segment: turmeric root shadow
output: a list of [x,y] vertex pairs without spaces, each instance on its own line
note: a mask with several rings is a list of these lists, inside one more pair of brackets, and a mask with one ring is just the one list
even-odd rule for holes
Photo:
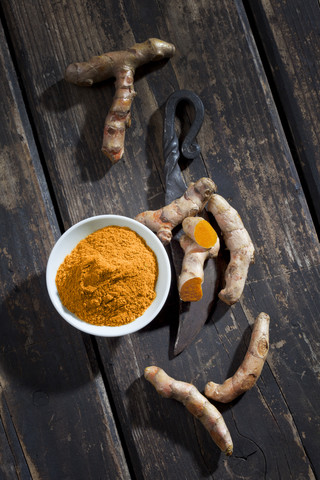
[[[252,332],[250,325],[248,325],[243,332],[236,348],[228,365],[228,368],[226,372],[219,375],[219,372],[210,374],[207,379],[208,382],[211,381],[221,384],[223,384],[225,380],[231,378],[236,372],[242,363],[246,355],[250,341]],[[238,396],[231,401],[224,403],[218,402],[220,401],[210,399],[210,401],[222,411],[224,411],[235,406],[242,401],[245,396],[249,394],[249,392],[243,392]],[[224,311],[225,314],[230,307],[223,303],[224,302],[219,301],[219,305],[217,309],[218,316],[214,318],[214,321],[219,321],[218,314],[221,319]],[[226,357],[229,358],[229,353],[230,352],[226,351]]]
[[[105,119],[112,104],[115,91],[115,78],[112,77],[99,83],[95,83],[90,87],[83,87],[68,83],[63,77],[42,93],[39,100],[46,110],[51,113],[51,118],[60,126],[57,131],[61,130],[59,145],[64,152],[72,151],[69,156],[64,155],[64,160],[75,158],[81,172],[81,177],[84,182],[97,181],[103,178],[114,165],[102,151],[102,147]],[[138,116],[132,112],[132,126],[126,130],[126,137],[124,147],[124,157],[119,161],[130,161],[130,143],[137,142],[139,138],[134,133],[135,125],[138,125]],[[147,64],[137,68],[134,80],[135,86],[142,77],[164,68],[169,59],[164,59],[157,62]],[[48,143],[46,156],[49,156],[52,149]],[[42,136],[46,142],[48,136],[48,130]],[[139,100],[138,95],[134,101],[135,109]],[[141,125],[144,130],[147,126]],[[72,148],[76,145],[74,153]],[[76,108],[78,105],[81,109]]]
[[[179,455],[179,451],[187,450],[194,459],[190,462],[190,469],[194,470],[194,462],[196,462],[200,475],[204,477],[213,474],[217,469],[222,453],[212,440],[202,424],[188,412],[183,405],[175,400],[160,397],[142,375],[134,381],[126,391],[126,396],[128,400],[128,412],[129,418],[125,419],[125,424],[131,427],[127,432],[131,437],[133,428],[142,432],[144,439],[144,443],[162,453],[168,459],[172,457],[172,452],[176,452],[174,462],[172,466],[172,472],[177,470],[180,457],[183,464],[181,468],[185,469],[185,455]],[[170,478],[170,464],[166,463],[168,478]],[[144,471],[142,465],[136,465],[136,471]],[[139,458],[138,453],[132,456],[137,462]],[[134,441],[129,443],[133,445]]]
[[[104,123],[108,107],[111,103],[114,92],[114,80],[110,79],[88,88],[68,84],[63,78],[42,93],[40,101],[47,111],[53,114],[54,121],[60,124],[61,133],[59,143],[61,150],[69,154],[63,154],[64,161],[71,161],[75,158],[81,173],[81,179],[85,182],[98,181],[106,175],[112,166],[111,162],[101,151]],[[45,133],[44,139],[48,138],[48,132]],[[51,151],[49,143],[46,150]],[[80,111],[77,107],[82,107]],[[70,168],[74,168],[71,164]]]

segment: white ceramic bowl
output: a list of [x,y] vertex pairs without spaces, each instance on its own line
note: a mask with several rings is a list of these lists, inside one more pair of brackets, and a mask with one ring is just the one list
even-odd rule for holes
[[[49,296],[55,308],[58,312],[69,324],[82,331],[96,336],[111,337],[121,336],[135,332],[141,329],[147,325],[155,318],[162,308],[167,298],[169,292],[171,280],[171,271],[170,264],[166,250],[159,239],[151,230],[135,220],[127,217],[115,215],[100,215],[83,220],[74,225],[63,234],[55,245],[49,257],[46,272],[46,280]],[[142,316],[139,317],[129,324],[118,326],[100,326],[91,324],[81,320],[64,307],[60,300],[55,281],[57,271],[67,254],[71,252],[81,240],[98,229],[111,225],[128,227],[143,238],[156,255],[159,269],[158,278],[156,285],[156,298]]]

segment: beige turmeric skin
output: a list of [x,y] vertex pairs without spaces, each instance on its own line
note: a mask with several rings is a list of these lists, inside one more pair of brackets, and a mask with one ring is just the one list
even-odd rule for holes
[[225,273],[225,286],[219,293],[219,298],[226,303],[231,305],[237,302],[242,295],[247,277],[250,264],[254,263],[254,255],[255,251],[254,246],[248,232],[245,228],[239,213],[221,196],[217,194],[213,194],[208,202],[207,208],[214,216],[221,230],[226,246],[230,252],[230,260]]
[[184,195],[158,210],[152,211],[146,211],[137,215],[135,219],[157,233],[157,235],[164,245],[168,244],[172,238],[172,230],[178,225],[187,217],[194,216],[201,212],[210,197],[216,190],[216,184],[209,178],[203,177],[193,183],[190,183]]
[[158,265],[156,255],[137,233],[126,227],[108,226],[94,232],[81,241],[65,259],[58,269],[56,277],[56,284],[60,298],[64,306],[82,320],[95,325],[114,326],[124,325],[131,322],[143,314],[156,297],[155,287],[158,275]]
[[65,80],[80,86],[90,86],[94,83],[103,81],[111,77],[116,77],[114,99],[106,118],[104,127],[102,147],[102,151],[114,164],[122,158],[124,151],[124,141],[126,128],[131,126],[131,106],[136,93],[134,89],[134,75],[137,67],[147,63],[171,57],[175,54],[175,49],[174,45],[155,38],[151,38],[142,43],[138,43],[125,50],[109,52],[92,58],[85,62],[70,64],[67,68],[65,74]]
[[248,350],[241,365],[232,377],[226,379],[223,384],[218,384],[211,381],[206,384],[204,393],[210,399],[224,403],[230,402],[248,390],[252,388],[259,378],[267,356],[269,348],[269,328],[270,318],[268,314],[261,312],[256,319],[254,325]]
[[180,239],[180,245],[184,252],[184,255],[181,272],[178,279],[178,287],[180,299],[185,302],[192,302],[201,300],[203,295],[202,288],[202,284],[204,280],[204,267],[205,261],[209,258],[213,258],[218,255],[220,244],[218,237],[216,237],[216,241],[213,247],[207,249],[202,247],[185,234],[183,234]]
[[172,398],[182,403],[190,413],[202,423],[209,433],[211,437],[218,447],[228,456],[232,455],[233,449],[233,444],[230,433],[221,414],[214,405],[211,404],[198,390],[194,385],[182,381],[178,381],[166,374],[164,370],[156,366],[150,366],[145,368],[144,375],[147,380],[153,385],[158,393],[163,397],[168,398]]

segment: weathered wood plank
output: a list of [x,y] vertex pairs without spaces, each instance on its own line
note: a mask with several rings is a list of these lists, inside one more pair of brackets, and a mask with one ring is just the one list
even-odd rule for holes
[[1,260],[1,281],[0,394],[1,438],[8,441],[1,446],[1,470],[7,478],[35,479],[52,478],[119,478],[130,478],[105,390],[97,367],[90,363],[81,335],[61,322],[50,304],[46,290],[44,271],[49,253],[59,233],[31,130],[6,44],[2,28],[0,34],[0,63],[1,69],[0,94],[1,98],[0,115],[2,127],[0,132],[1,210],[0,250]]
[[[243,299],[234,307],[228,308],[218,302],[213,316],[204,327],[196,342],[175,359],[170,355],[176,328],[176,296],[174,291],[158,318],[142,332],[119,339],[97,339],[98,346],[136,478],[190,479],[199,478],[314,478],[320,471],[315,439],[319,438],[319,424],[317,380],[319,355],[317,319],[319,315],[319,245],[305,199],[241,3],[216,1],[213,6],[204,1],[122,1],[86,2],[77,0],[66,2],[22,1],[18,6],[4,1],[4,9],[28,101],[65,227],[92,214],[118,213],[130,216],[148,208],[159,208],[163,203],[162,119],[164,101],[177,88],[188,88],[199,94],[205,104],[206,118],[198,139],[203,151],[203,162],[189,165],[185,173],[187,181],[208,173],[217,183],[220,191],[239,211],[252,236],[257,252],[256,264],[251,268]],[[151,364],[158,364],[174,377],[194,383],[201,391],[209,379],[222,381],[236,369],[244,353],[253,319],[263,309],[271,315],[271,339],[270,358],[256,387],[234,403],[222,409],[235,443],[234,457],[227,460],[222,458],[204,430],[178,403],[160,398],[142,376],[144,368]],[[64,84],[62,72],[68,63],[110,50],[123,48],[156,35],[175,44],[177,52],[174,58],[158,67],[142,67],[136,83],[137,96],[134,102],[132,126],[126,136],[126,152],[123,160],[111,167],[100,153],[101,127],[113,93],[112,81],[88,90]],[[295,320],[294,326],[289,324],[292,316]]]
[[0,414],[1,415],[0,426],[0,470],[1,478],[8,479],[8,480],[20,478],[24,480],[29,480],[32,478],[18,437],[12,420],[10,414],[10,412],[6,403],[5,395],[2,394],[2,387],[1,389]]
[[246,2],[253,17],[261,45],[268,62],[280,109],[286,120],[292,136],[292,146],[295,153],[296,162],[301,175],[319,233],[320,219],[320,162],[318,153],[320,140],[320,103],[319,99],[320,79],[319,67],[320,59],[320,47],[319,43],[320,27],[320,8],[318,0],[308,0],[302,3],[296,0],[283,2],[271,0],[264,0],[260,2],[249,0]]

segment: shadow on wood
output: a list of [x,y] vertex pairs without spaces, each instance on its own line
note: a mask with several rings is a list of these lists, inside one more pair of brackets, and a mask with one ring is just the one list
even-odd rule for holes
[[[44,293],[45,285],[45,276],[43,272],[40,276],[32,276],[24,283],[14,288],[4,300],[1,306],[0,366],[4,385],[8,382],[12,388],[23,388],[32,394],[35,404],[49,403],[50,394],[61,393],[67,390],[76,390],[84,384],[91,382],[97,371],[92,371],[84,351],[80,332],[69,325],[54,311],[48,296]],[[77,361],[73,362],[76,356]]]

